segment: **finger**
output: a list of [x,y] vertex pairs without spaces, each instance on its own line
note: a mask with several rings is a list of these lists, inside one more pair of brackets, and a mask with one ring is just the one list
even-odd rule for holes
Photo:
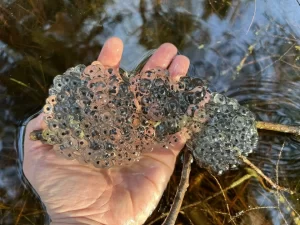
[[28,123],[26,126],[26,135],[29,137],[25,137],[33,141],[41,140],[41,135],[43,131],[43,130],[47,128],[47,124],[45,123],[44,118],[46,115],[43,113],[41,113],[35,118],[28,122]]
[[169,43],[164,43],[166,44],[162,44],[153,54],[145,65],[142,71],[144,71],[158,67],[165,68],[163,69],[167,68],[172,61],[174,57],[175,57],[177,53],[177,49],[174,45]]
[[[40,115],[30,121],[29,122],[26,126],[24,141],[24,153],[26,158],[26,154],[30,152],[34,152],[37,149],[45,149],[50,150],[49,145],[45,145],[41,143],[43,142],[38,141],[34,141],[30,139],[30,136],[31,132],[38,130],[43,130],[47,128],[47,126],[44,120],[45,113],[41,113]],[[43,146],[45,147],[40,147]]]
[[110,37],[105,43],[99,55],[97,60],[103,64],[104,66],[111,67],[119,67],[123,51],[123,44],[122,40],[116,37]]
[[185,56],[181,55],[177,55],[173,60],[169,68],[170,76],[172,81],[178,81],[180,78],[181,77],[186,75],[187,74],[190,63],[190,60]]

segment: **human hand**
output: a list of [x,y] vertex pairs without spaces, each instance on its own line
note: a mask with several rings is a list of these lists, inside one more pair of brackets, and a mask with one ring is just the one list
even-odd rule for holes
[[[40,196],[47,209],[53,224],[88,224],[92,225],[105,224],[113,225],[130,224],[143,224],[157,205],[164,191],[174,169],[176,157],[185,144],[185,137],[177,133],[178,142],[167,149],[158,146],[154,146],[153,151],[148,153],[143,153],[141,159],[129,166],[119,167],[115,167],[108,169],[101,169],[93,168],[80,164],[76,161],[71,161],[57,157],[51,145],[46,145],[39,141],[30,141],[29,134],[34,130],[44,129],[46,126],[43,120],[43,113],[36,118],[30,121],[27,126],[26,130],[24,146],[24,161],[23,166],[24,174]],[[170,75],[173,79],[186,74],[189,66],[189,60],[184,56],[176,56],[177,50],[175,46],[171,44],[162,44],[145,65],[143,70],[151,69],[156,67],[169,68]],[[117,38],[110,38],[105,44],[98,58],[98,59],[104,66],[118,68],[121,59],[123,48],[123,44],[121,40]]]

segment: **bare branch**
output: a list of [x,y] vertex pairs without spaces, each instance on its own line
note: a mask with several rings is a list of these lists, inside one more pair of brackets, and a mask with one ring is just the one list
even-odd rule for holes
[[178,216],[184,197],[186,192],[189,185],[189,178],[191,169],[191,165],[193,158],[190,152],[186,147],[184,150],[184,158],[183,167],[181,175],[181,179],[177,190],[176,193],[174,201],[172,205],[169,213],[167,217],[163,223],[163,225],[174,225]]
[[292,126],[280,124],[271,123],[271,122],[256,121],[256,125],[257,129],[260,129],[274,131],[278,132],[287,133],[293,134],[296,138],[300,138],[300,126]]
[[254,170],[268,183],[275,189],[279,191],[283,191],[288,193],[290,194],[294,194],[294,192],[284,187],[282,187],[277,184],[276,184],[268,177],[257,167],[244,156],[243,155],[239,155],[239,159],[240,157],[242,161],[249,166]]

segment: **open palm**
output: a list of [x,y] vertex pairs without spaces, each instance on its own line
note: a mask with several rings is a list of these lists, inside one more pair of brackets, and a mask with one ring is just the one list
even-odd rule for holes
[[[31,131],[46,128],[43,119],[43,115],[39,115],[38,117],[30,121],[26,129],[26,136],[24,145],[24,162],[23,166],[24,174],[40,196],[52,220],[52,224],[107,224],[111,225],[128,224],[143,224],[148,217],[155,208],[158,203],[174,169],[176,157],[185,144],[185,136],[176,133],[179,141],[168,149],[156,146],[152,152],[143,154],[141,160],[128,166],[106,169],[98,169],[80,164],[76,161],[70,161],[57,157],[51,146],[43,144],[39,141],[32,141],[28,138]],[[177,50],[175,46],[171,44],[162,44],[149,60],[146,64],[143,70],[145,70],[157,67],[168,68],[171,76],[175,79],[186,74],[189,66],[189,60],[184,56],[176,56]],[[101,63],[106,66],[118,68],[121,59],[123,48],[123,44],[121,40],[117,38],[110,38],[105,44],[98,58]]]

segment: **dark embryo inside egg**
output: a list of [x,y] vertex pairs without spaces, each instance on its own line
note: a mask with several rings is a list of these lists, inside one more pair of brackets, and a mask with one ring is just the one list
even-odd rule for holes
[[168,150],[168,146],[178,141],[174,134],[180,131],[189,137],[187,144],[197,162],[201,165],[219,173],[235,168],[241,162],[238,158],[239,154],[246,156],[256,147],[258,137],[255,125],[255,116],[246,108],[239,105],[237,101],[220,94],[209,92],[203,81],[198,78],[182,77],[177,81],[173,81],[169,76],[168,70],[157,68],[136,74],[127,81],[123,80],[118,70],[104,67],[101,63],[97,61],[88,66],[80,65],[69,69],[63,74],[55,77],[43,110],[45,114],[44,119],[48,128],[42,131],[42,137],[45,142],[54,146],[54,150],[60,155],[68,159],[76,159],[80,162],[94,165],[99,168],[127,165],[138,160],[144,152],[151,151],[155,143],[159,144]]

